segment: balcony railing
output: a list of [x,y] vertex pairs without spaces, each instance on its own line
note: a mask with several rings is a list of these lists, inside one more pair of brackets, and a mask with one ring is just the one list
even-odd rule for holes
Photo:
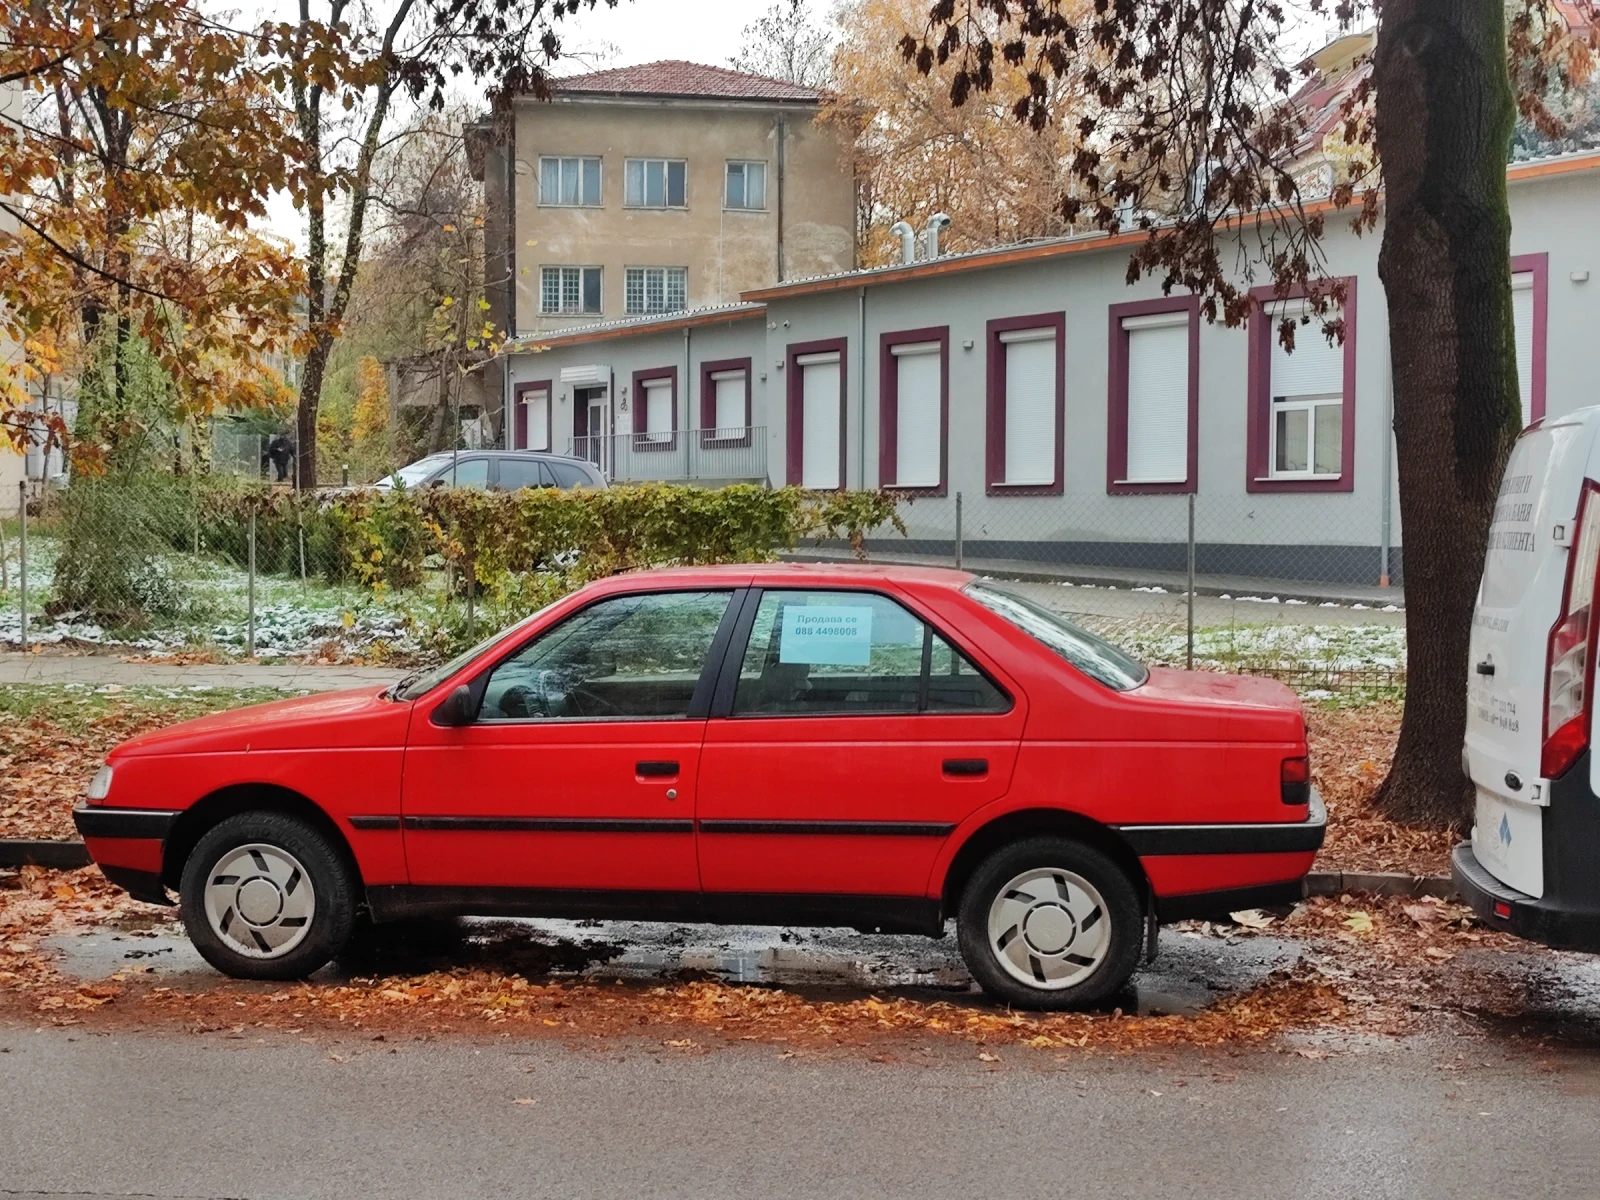
[[595,463],[613,482],[666,481],[764,481],[766,477],[766,432],[764,426],[710,429],[680,430],[668,433],[627,433],[570,439],[568,453]]

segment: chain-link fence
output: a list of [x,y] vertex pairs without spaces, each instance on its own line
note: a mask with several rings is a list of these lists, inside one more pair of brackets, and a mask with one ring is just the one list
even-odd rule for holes
[[[995,488],[990,493],[915,497],[901,509],[907,535],[881,531],[867,545],[873,560],[959,566],[1010,585],[1152,663],[1262,674],[1281,679],[1308,695],[1369,696],[1399,695],[1406,679],[1401,557],[1382,514],[1355,508],[1348,495],[1273,493],[1249,495],[1072,493],[1030,495],[1030,489]],[[801,555],[841,557],[843,549],[831,548]]]
[[[907,534],[880,528],[866,543],[872,560],[960,566],[1009,585],[1154,664],[1254,673],[1281,679],[1308,696],[1375,697],[1401,694],[1405,678],[1405,634],[1398,551],[1358,537],[1363,521],[1336,519],[1340,495],[1010,495],[917,496],[900,507]],[[135,481],[77,479],[69,487],[32,492],[28,518],[0,521],[0,643],[114,643],[155,653],[332,657],[430,657],[517,614],[499,609],[443,555],[428,554],[402,584],[375,587],[360,554],[384,554],[340,532],[338,505],[323,497],[256,485],[251,504],[215,505],[214,482],[151,475]],[[802,546],[800,556],[852,558],[848,546]],[[257,451],[245,445],[232,462]]]

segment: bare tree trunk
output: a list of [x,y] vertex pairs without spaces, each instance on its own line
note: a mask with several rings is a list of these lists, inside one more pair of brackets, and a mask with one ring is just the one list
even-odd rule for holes
[[1408,633],[1407,697],[1397,752],[1376,803],[1398,820],[1439,827],[1465,825],[1470,818],[1471,790],[1461,771],[1471,618],[1498,481],[1520,421],[1509,274],[1509,217],[1505,175],[1515,109],[1506,60],[1503,0],[1385,0],[1376,58],[1376,144],[1386,177],[1385,222],[1379,265],[1388,305]]

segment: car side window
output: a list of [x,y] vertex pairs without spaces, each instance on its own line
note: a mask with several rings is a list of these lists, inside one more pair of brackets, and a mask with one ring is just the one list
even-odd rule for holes
[[453,465],[447,462],[439,473],[430,480],[430,484],[447,487],[454,486],[464,488],[488,489],[490,460],[483,458],[461,458]]
[[499,463],[499,487],[503,490],[518,490],[524,488],[535,488],[552,486],[552,482],[542,469],[543,465],[539,460],[534,460],[511,458],[502,458]]
[[608,718],[667,719],[685,717],[731,594],[723,591],[645,593],[614,597],[584,608],[493,669],[478,716],[480,722]]
[[1002,711],[1010,705],[1006,697],[942,637],[894,600],[869,592],[768,591],[763,594],[745,651],[732,708],[734,716],[819,715]]
[[593,482],[587,474],[578,466],[566,463],[553,462],[547,464],[550,471],[555,475],[556,485],[562,488],[569,488],[593,486]]

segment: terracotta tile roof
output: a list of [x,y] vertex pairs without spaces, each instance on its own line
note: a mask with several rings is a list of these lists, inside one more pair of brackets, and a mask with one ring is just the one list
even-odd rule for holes
[[665,60],[644,64],[603,70],[552,81],[556,94],[595,94],[711,98],[742,100],[816,102],[823,98],[821,91],[780,80],[682,60]]

